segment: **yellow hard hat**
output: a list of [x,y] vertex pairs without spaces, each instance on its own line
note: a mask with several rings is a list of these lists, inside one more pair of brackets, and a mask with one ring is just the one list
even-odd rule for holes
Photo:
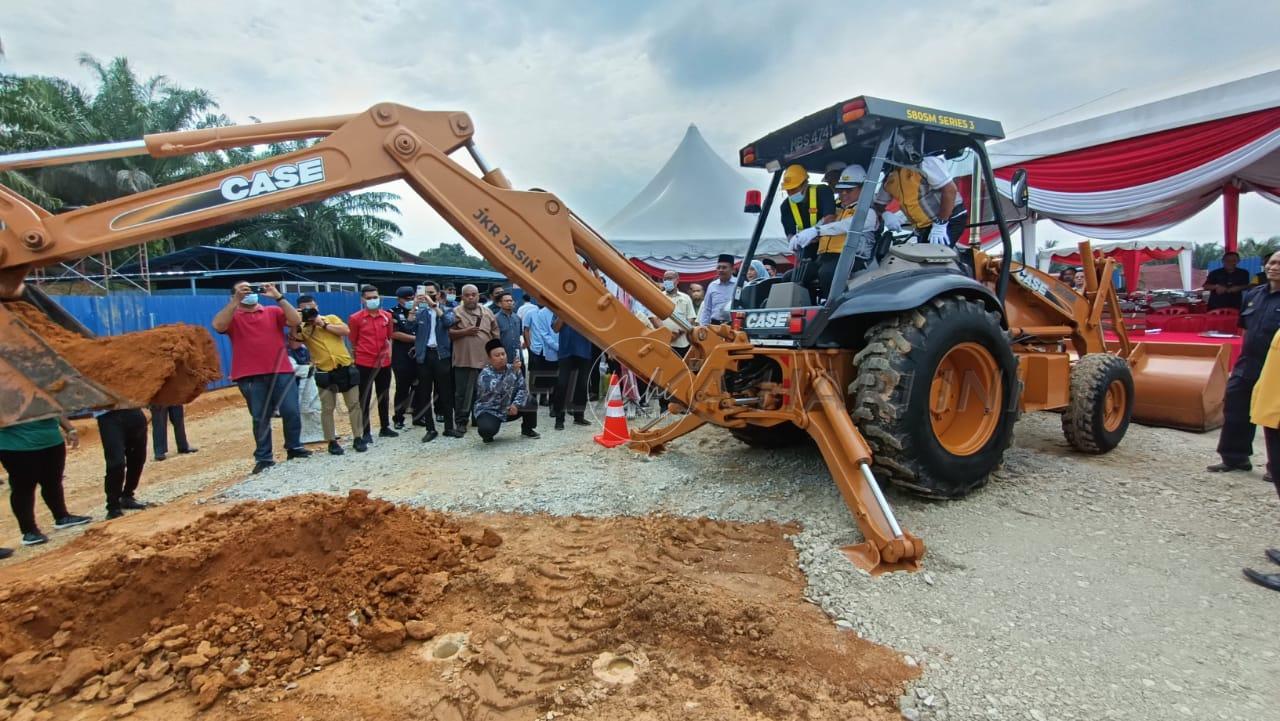
[[792,164],[785,169],[782,179],[782,185],[785,190],[790,192],[796,190],[808,181],[808,173],[804,167],[798,164]]

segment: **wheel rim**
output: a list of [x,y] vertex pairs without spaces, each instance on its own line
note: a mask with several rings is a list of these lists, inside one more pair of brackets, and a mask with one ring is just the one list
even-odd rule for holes
[[1127,391],[1122,381],[1118,379],[1112,381],[1108,386],[1104,395],[1103,406],[1103,426],[1107,432],[1114,432],[1119,428],[1124,418],[1127,401]]
[[959,456],[967,456],[978,452],[990,441],[998,426],[1000,415],[1000,400],[1003,396],[1003,380],[996,360],[986,348],[976,343],[966,342],[957,345],[950,349],[938,365],[931,383],[929,412],[933,431],[941,446],[950,453]]

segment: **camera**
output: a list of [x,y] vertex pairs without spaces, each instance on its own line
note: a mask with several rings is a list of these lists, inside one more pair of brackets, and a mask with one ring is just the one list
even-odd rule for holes
[[264,286],[259,284],[255,284],[250,286],[250,290],[254,293],[260,294],[264,292]]
[[319,313],[318,309],[314,308],[304,308],[299,311],[302,319],[305,322],[309,322],[318,317]]

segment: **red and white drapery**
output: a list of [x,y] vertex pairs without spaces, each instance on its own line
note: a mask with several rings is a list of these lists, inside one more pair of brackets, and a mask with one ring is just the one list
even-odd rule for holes
[[1030,184],[1030,209],[1037,218],[1048,218],[1073,233],[1101,239],[1127,239],[1155,233],[1182,222],[1211,205],[1220,196],[1226,196],[1225,233],[1229,247],[1235,244],[1235,211],[1240,191],[1254,191],[1273,202],[1280,202],[1280,108],[1272,108],[1019,162],[1017,158],[1002,158],[995,147],[992,154],[1003,167],[996,171],[998,191],[1008,197],[1010,176],[1018,168],[1027,168]]
[[629,260],[634,266],[654,279],[661,279],[667,270],[676,270],[680,275],[681,282],[707,282],[716,276],[716,258],[643,258],[633,257]]

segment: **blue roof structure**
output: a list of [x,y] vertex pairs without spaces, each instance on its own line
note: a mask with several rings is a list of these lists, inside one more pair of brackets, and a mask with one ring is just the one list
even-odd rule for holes
[[[497,282],[506,279],[503,274],[491,271],[456,267],[305,255],[214,246],[197,246],[154,258],[149,261],[150,273],[155,274],[202,270],[216,272],[224,265],[237,265],[231,262],[222,263],[218,260],[228,261],[238,258],[260,262],[269,260],[276,269],[304,270],[308,268],[363,272],[381,276],[392,275],[420,278],[433,277]],[[131,268],[120,268],[121,273],[131,272]]]

